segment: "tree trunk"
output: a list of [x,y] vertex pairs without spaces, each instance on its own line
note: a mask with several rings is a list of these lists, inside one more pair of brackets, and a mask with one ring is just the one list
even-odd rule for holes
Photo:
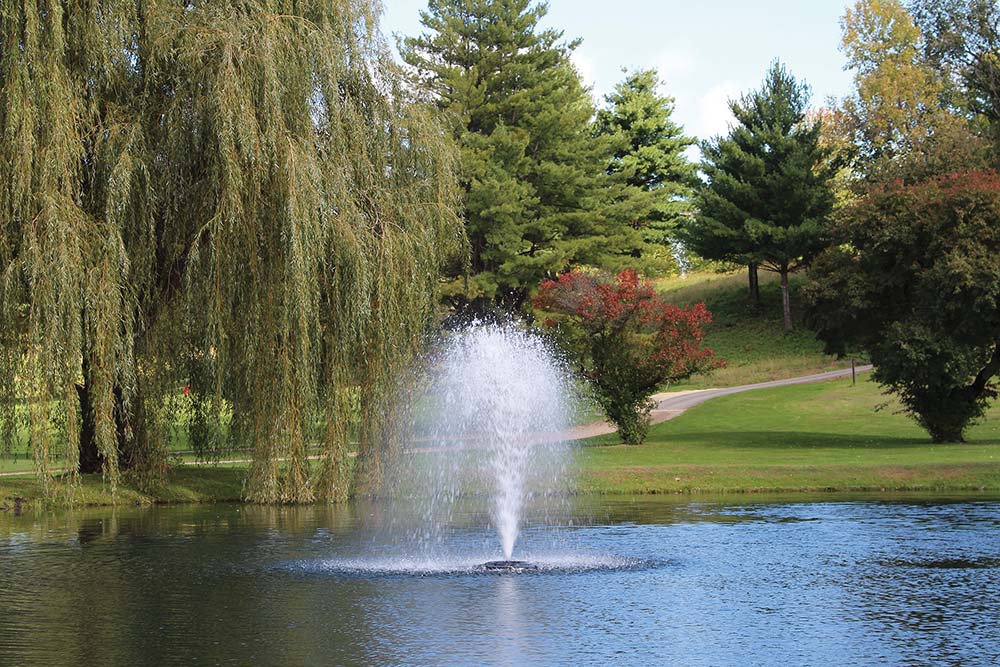
[[760,294],[758,274],[758,267],[756,263],[748,263],[748,271],[749,297],[752,304],[756,307],[760,307]]
[[148,446],[148,436],[145,420],[145,405],[143,399],[141,381],[136,381],[135,394],[131,397],[131,401],[127,403],[122,388],[117,386],[114,390],[115,400],[115,416],[120,468],[124,470],[136,470],[141,468],[150,472],[150,457],[151,451]]
[[918,411],[923,426],[927,429],[935,443],[958,443],[965,442],[964,434],[969,425],[982,416],[987,404],[986,400],[990,395],[992,379],[1000,372],[1000,342],[994,348],[990,360],[979,372],[971,384],[963,388],[946,392],[936,392],[932,400],[924,402],[922,409]]
[[81,415],[79,445],[79,473],[100,473],[103,466],[103,458],[98,451],[95,438],[95,427],[88,387],[83,383],[76,386],[79,400]]
[[963,424],[959,425],[940,425],[936,424],[927,426],[927,430],[931,435],[933,444],[947,444],[962,443],[966,442],[963,434],[967,424]]
[[783,310],[784,326],[785,333],[792,331],[793,327],[791,315],[788,276],[789,272],[787,268],[782,268],[780,272]]
[[[116,386],[113,391],[114,395],[114,417],[116,432],[118,464],[121,470],[131,469],[140,463],[140,452],[146,436],[141,396],[135,396],[131,415],[121,387]],[[98,449],[96,441],[96,433],[90,389],[86,379],[89,373],[89,365],[84,354],[82,369],[85,380],[83,384],[76,385],[81,414],[79,446],[79,473],[99,473],[103,471],[105,458]]]

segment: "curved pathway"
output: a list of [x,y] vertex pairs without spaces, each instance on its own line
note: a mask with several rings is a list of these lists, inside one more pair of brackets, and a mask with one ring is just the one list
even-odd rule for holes
[[[672,419],[690,408],[705,402],[713,398],[765,388],[810,383],[850,376],[853,371],[849,368],[812,375],[732,387],[659,393],[650,398],[658,404],[651,412],[651,423],[655,424]],[[602,421],[576,427],[569,430],[567,439],[575,440],[613,433],[617,430],[612,424]],[[857,366],[855,371],[859,373],[871,370],[871,365]]]

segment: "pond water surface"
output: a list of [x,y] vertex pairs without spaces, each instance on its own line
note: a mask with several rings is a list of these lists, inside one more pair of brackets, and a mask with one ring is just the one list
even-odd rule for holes
[[572,512],[573,526],[553,530],[528,527],[515,555],[540,563],[540,570],[518,574],[485,573],[475,565],[499,556],[495,538],[474,515],[453,528],[436,556],[414,555],[365,529],[372,508],[193,506],[0,516],[0,665],[683,665],[947,665],[1000,665],[1000,502],[995,499],[753,503],[745,497],[718,503],[656,498],[582,500]]

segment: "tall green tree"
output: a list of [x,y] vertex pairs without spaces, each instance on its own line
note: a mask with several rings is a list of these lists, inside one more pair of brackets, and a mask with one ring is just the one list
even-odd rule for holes
[[736,121],[727,137],[717,137],[704,143],[702,169],[707,179],[698,199],[698,214],[687,226],[685,236],[690,247],[705,258],[741,262],[750,266],[752,273],[757,266],[780,274],[783,302],[784,329],[789,332],[793,327],[788,280],[790,272],[808,261],[824,248],[827,240],[824,226],[833,206],[832,180],[836,174],[837,164],[829,159],[829,148],[821,142],[821,121],[819,117],[807,118],[809,87],[797,81],[780,62],[775,61],[768,72],[762,87],[729,104]]
[[[254,450],[245,492],[250,500],[268,502],[344,497],[350,483],[346,434],[360,401],[360,469],[376,477],[385,451],[388,397],[396,370],[415,352],[432,313],[440,266],[460,241],[453,149],[424,109],[406,101],[405,89],[377,30],[378,6],[364,0],[257,0],[194,2],[108,0],[97,7],[68,0],[4,2],[0,14],[0,416],[9,442],[24,419],[39,468],[50,485],[57,457],[79,471],[101,470],[114,486],[124,471],[147,483],[161,477],[181,390],[188,385],[194,408],[192,438],[227,428],[233,441]],[[312,470],[306,456],[306,438],[322,442],[322,461]]]
[[806,297],[809,303],[807,316],[830,352],[843,354],[848,347],[866,349],[875,365],[874,378],[899,396],[906,410],[929,432],[935,442],[961,442],[966,427],[980,417],[997,392],[997,378],[1000,368],[1000,178],[994,172],[961,172],[915,184],[894,183],[873,190],[868,196],[844,210],[838,217],[836,236],[841,243],[826,251],[810,268]]
[[659,93],[661,82],[656,70],[650,69],[630,73],[605,97],[606,107],[598,112],[594,127],[595,135],[607,139],[609,152],[606,171],[610,178],[608,200],[603,210],[610,223],[623,232],[635,230],[616,269],[632,266],[649,274],[662,273],[676,266],[671,245],[676,238],[676,229],[682,217],[690,212],[694,188],[700,184],[696,167],[683,153],[697,141],[684,135],[683,129],[672,120],[674,99]]
[[572,262],[592,261],[607,249],[608,241],[601,217],[595,214],[599,197],[600,151],[589,135],[594,106],[569,58],[577,43],[562,42],[562,33],[539,28],[548,6],[531,0],[431,0],[420,16],[426,32],[403,40],[401,54],[450,119],[454,136],[461,147],[461,180],[466,192],[464,213],[471,250],[471,283],[461,296],[474,301],[489,300],[517,308],[542,279],[564,270]]

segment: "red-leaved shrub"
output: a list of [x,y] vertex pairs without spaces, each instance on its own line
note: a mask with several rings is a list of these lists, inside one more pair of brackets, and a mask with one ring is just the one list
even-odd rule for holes
[[711,350],[702,346],[703,328],[712,319],[704,304],[683,308],[670,303],[633,270],[629,269],[612,278],[576,271],[562,274],[556,279],[542,284],[533,304],[543,313],[542,325],[553,331],[560,343],[577,364],[582,376],[588,381],[597,401],[611,421],[617,425],[623,441],[629,444],[642,443],[648,430],[649,414],[653,406],[650,396],[662,385],[720,365]]

